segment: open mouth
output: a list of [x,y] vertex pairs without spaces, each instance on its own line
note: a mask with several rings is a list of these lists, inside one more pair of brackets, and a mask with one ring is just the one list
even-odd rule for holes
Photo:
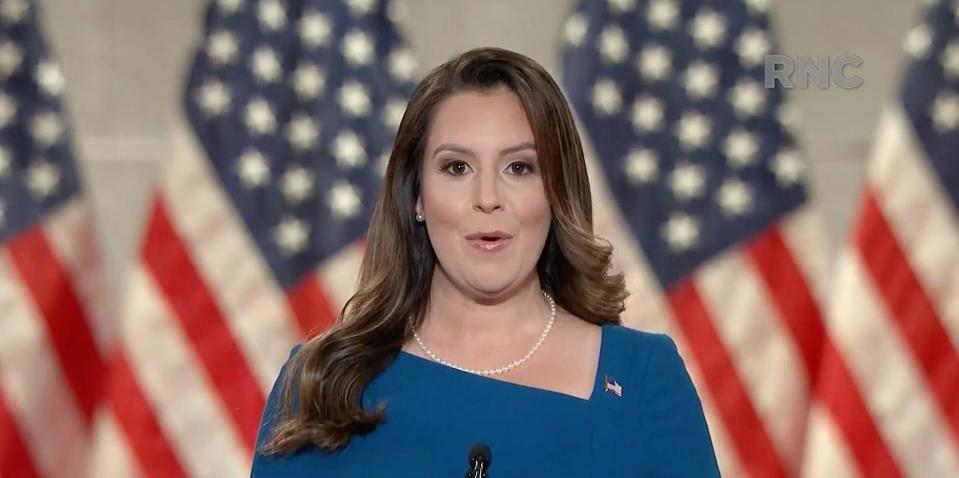
[[497,252],[505,248],[511,239],[503,237],[497,237],[485,236],[480,238],[469,239],[468,241],[471,246],[482,251],[489,252]]

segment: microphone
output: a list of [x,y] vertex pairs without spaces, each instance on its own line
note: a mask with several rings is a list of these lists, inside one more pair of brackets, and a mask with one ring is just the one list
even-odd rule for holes
[[468,457],[468,461],[469,467],[464,478],[487,478],[487,473],[491,463],[491,453],[490,449],[486,444],[480,443],[476,443],[470,449]]

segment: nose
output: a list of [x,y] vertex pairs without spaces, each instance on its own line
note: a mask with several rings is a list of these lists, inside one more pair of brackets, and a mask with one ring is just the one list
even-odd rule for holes
[[500,188],[500,180],[494,168],[484,168],[484,170],[474,176],[473,193],[474,197],[473,201],[475,210],[486,213],[490,213],[503,207]]

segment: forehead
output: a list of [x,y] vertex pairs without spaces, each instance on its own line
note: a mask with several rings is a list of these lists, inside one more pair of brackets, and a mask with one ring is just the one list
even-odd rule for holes
[[435,109],[431,123],[428,141],[429,150],[442,143],[453,143],[478,146],[497,146],[533,140],[533,132],[519,98],[511,90],[502,87],[489,91],[467,91],[455,93],[441,102]]

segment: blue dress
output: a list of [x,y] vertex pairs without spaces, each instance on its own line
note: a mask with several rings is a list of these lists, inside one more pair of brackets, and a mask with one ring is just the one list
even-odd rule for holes
[[[331,453],[308,447],[290,456],[274,457],[254,454],[252,478],[295,477],[462,477],[466,474],[469,450],[475,443],[485,443],[493,453],[488,478],[578,477],[718,477],[719,472],[701,403],[674,343],[667,335],[642,332],[624,326],[603,324],[599,371],[589,399],[463,372],[403,351],[369,385],[363,395],[363,406],[372,411],[381,400],[386,401],[387,421],[367,436],[354,436],[344,449]],[[274,386],[265,409],[257,442],[258,451],[272,426],[279,387]]]

